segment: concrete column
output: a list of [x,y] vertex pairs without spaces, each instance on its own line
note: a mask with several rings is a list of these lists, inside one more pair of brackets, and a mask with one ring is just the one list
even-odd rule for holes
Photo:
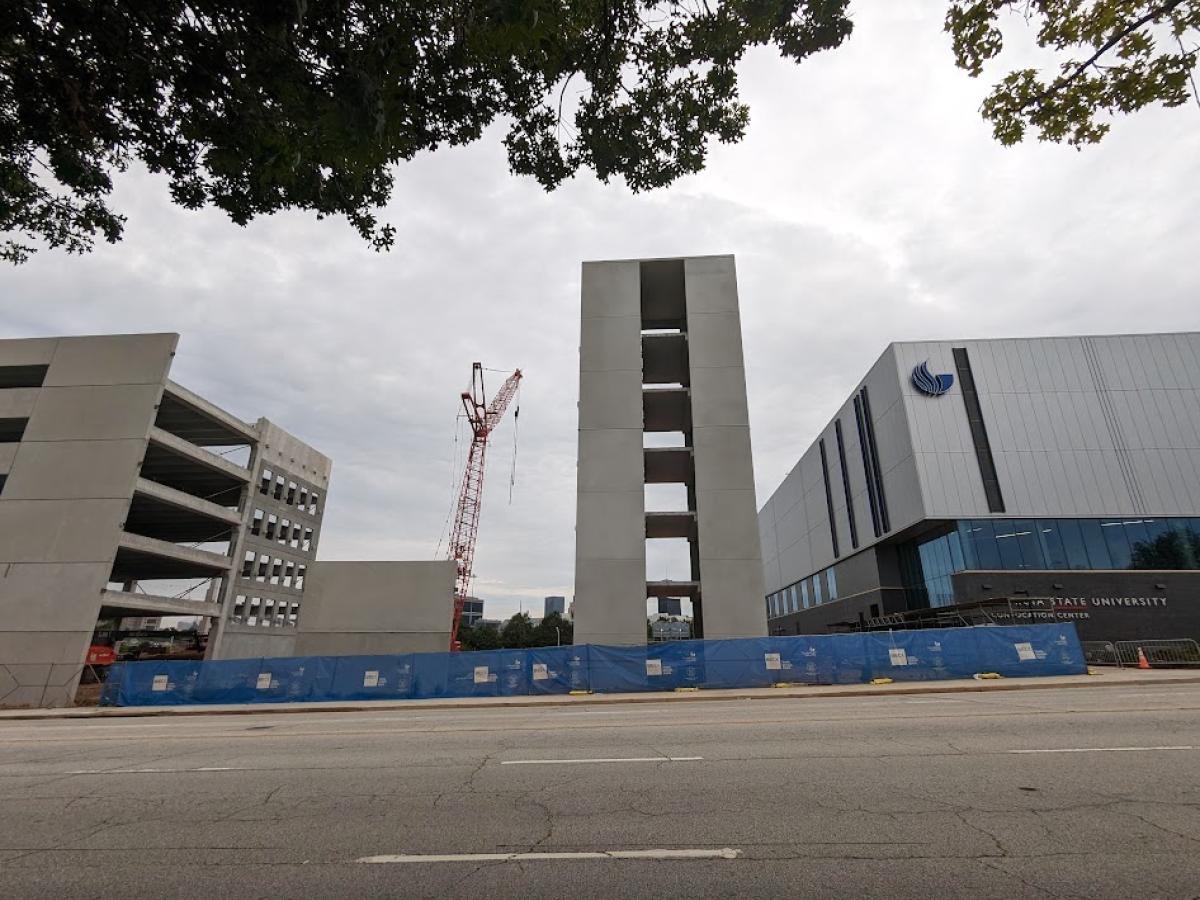
[[646,632],[645,513],[644,490],[640,278],[638,261],[583,263],[582,284],[575,594],[575,643],[644,644]]
[[[693,596],[696,623],[706,639],[766,635],[762,574],[734,261],[731,256],[684,259],[584,263],[583,271],[580,379],[575,643],[642,644],[646,639],[646,596]],[[691,579],[688,583],[645,583],[646,538],[686,538],[690,543]],[[689,510],[645,512],[645,482],[686,484]],[[644,431],[682,432],[685,446],[669,451],[643,449]]]
[[734,257],[730,256],[685,259],[685,280],[695,475],[700,588],[705,638],[757,637],[766,635],[761,558]]

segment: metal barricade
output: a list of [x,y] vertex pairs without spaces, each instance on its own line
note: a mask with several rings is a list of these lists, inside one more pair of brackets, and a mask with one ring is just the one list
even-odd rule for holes
[[1122,666],[1115,644],[1109,641],[1080,641],[1088,665],[1103,665]]
[[1200,645],[1196,640],[1185,638],[1116,641],[1114,645],[1118,665],[1125,667],[1139,667],[1139,653],[1151,668],[1169,668],[1200,667]]

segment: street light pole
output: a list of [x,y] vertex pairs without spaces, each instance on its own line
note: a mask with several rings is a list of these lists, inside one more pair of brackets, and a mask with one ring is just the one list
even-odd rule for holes
[[559,626],[554,626],[556,633],[556,645],[561,647],[561,632]]

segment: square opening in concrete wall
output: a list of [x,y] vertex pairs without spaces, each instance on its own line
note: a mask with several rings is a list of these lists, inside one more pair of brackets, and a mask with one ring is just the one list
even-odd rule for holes
[[647,539],[646,544],[646,582],[664,582],[668,581],[689,582],[696,580],[696,576],[693,570],[693,564],[691,544],[686,538],[665,538],[661,539]]
[[654,512],[687,511],[691,508],[687,485],[683,483],[648,483],[644,486],[644,507],[647,512]]
[[686,329],[685,274],[684,261],[680,259],[666,260],[649,260],[640,262],[640,289],[642,329]]

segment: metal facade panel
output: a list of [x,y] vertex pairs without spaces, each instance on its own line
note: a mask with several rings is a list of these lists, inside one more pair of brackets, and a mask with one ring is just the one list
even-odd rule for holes
[[[921,518],[986,516],[986,503],[958,383],[945,395],[934,399],[918,393],[909,380],[912,367],[928,359],[930,372],[953,372],[952,347],[967,349],[1004,497],[1007,516],[1200,515],[1200,333],[900,343],[888,348],[862,382],[869,388],[893,531]],[[838,410],[847,437],[847,458],[862,550],[875,543],[852,409],[848,402]],[[822,493],[803,506],[808,518],[788,526],[814,536],[817,557],[806,572],[788,564],[793,548],[780,547],[779,569],[804,577],[833,559],[823,561],[816,530],[826,518]],[[806,489],[820,487],[820,466],[807,452],[800,465]],[[797,492],[793,472],[774,496]],[[900,468],[901,456],[912,455],[914,446],[918,457]],[[833,429],[821,432],[829,445]],[[915,497],[908,490],[914,484],[921,486]],[[835,502],[835,515],[845,507]]]

